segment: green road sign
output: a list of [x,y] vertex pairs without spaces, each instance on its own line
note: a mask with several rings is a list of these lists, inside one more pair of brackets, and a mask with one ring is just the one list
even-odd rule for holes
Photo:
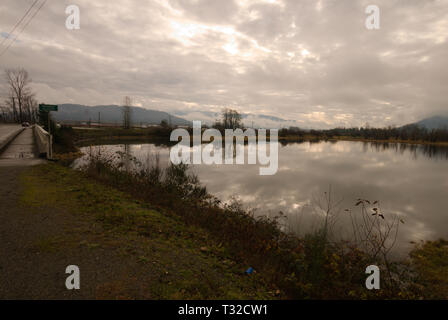
[[47,111],[45,112],[54,111],[58,111],[58,105],[51,105],[43,104],[39,104],[39,110],[42,111]]

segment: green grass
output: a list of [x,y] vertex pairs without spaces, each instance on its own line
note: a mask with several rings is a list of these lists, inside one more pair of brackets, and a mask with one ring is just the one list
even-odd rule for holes
[[[128,195],[86,177],[82,173],[54,164],[47,164],[31,168],[21,176],[23,188],[22,204],[37,214],[47,214],[51,220],[56,215],[71,215],[77,221],[76,225],[66,225],[67,231],[64,239],[46,236],[35,243],[36,249],[48,255],[56,254],[69,246],[84,248],[97,252],[101,256],[101,249],[108,249],[123,257],[124,263],[134,261],[144,275],[146,269],[151,272],[151,276],[144,279],[137,279],[117,273],[117,277],[109,282],[97,284],[97,298],[140,298],[132,293],[136,282],[143,286],[148,297],[158,299],[269,299],[275,297],[260,275],[247,276],[243,273],[248,266],[233,261],[225,246],[215,242],[205,230],[194,226],[189,226],[156,210],[149,205],[135,200]],[[110,271],[118,266],[110,265]]]
[[448,299],[448,241],[444,240],[440,240],[436,241],[428,241],[417,246],[410,254],[413,267],[414,267],[418,276],[414,285],[416,286],[418,291],[420,291],[420,295],[430,299]]

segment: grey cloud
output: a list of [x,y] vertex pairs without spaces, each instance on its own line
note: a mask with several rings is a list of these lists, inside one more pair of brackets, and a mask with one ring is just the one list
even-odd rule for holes
[[223,23],[227,24],[232,17],[237,13],[238,7],[234,0],[228,0],[224,1],[220,0],[169,0],[170,4],[175,8],[183,10],[186,15],[190,17],[195,18],[201,21],[213,23]]
[[[169,111],[190,107],[199,110],[219,111],[223,106],[231,106],[243,111],[281,116],[317,126],[358,125],[368,122],[372,125],[404,124],[432,114],[448,112],[446,103],[448,38],[448,3],[441,1],[376,0],[381,10],[381,30],[367,31],[364,26],[366,1],[306,0],[278,0],[276,4],[264,0],[224,1],[153,0],[144,2],[133,0],[115,2],[78,0],[81,11],[81,30],[69,31],[65,28],[65,8],[71,1],[48,2],[20,38],[0,60],[0,68],[23,66],[30,72],[40,100],[57,103],[72,102],[87,104],[104,104],[119,103],[124,95],[132,95],[142,106]],[[1,12],[7,12],[0,21],[0,32],[8,32],[31,3],[24,0],[4,0],[0,6]]]

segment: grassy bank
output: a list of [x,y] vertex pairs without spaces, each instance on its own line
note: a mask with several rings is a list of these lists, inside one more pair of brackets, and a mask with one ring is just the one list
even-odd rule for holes
[[[22,174],[21,181],[23,188],[22,204],[31,215],[37,215],[48,220],[63,220],[55,230],[42,230],[42,238],[35,242],[34,249],[44,261],[58,260],[59,257],[69,256],[70,260],[81,264],[83,293],[92,292],[86,298],[113,299],[274,299],[278,296],[258,273],[250,276],[243,274],[248,266],[235,261],[223,244],[218,242],[205,230],[196,226],[186,224],[163,211],[164,209],[139,201],[125,193],[94,180],[81,173],[56,164],[48,164],[31,168]],[[103,276],[89,279],[89,274],[98,274]],[[82,256],[83,251],[87,257]]]
[[419,244],[410,254],[412,265],[416,273],[416,277],[415,286],[420,290],[425,293],[425,298],[430,299],[448,299],[448,241],[444,240],[439,240],[437,241],[429,241]]
[[[187,225],[205,230],[209,233],[209,237],[226,248],[227,254],[238,263],[254,268],[263,281],[280,293],[281,298],[304,299],[416,299],[432,297],[433,291],[425,275],[436,266],[436,262],[426,269],[417,267],[416,255],[411,255],[406,261],[391,261],[387,256],[389,249],[388,239],[395,230],[394,222],[388,218],[372,215],[376,204],[359,198],[355,214],[362,217],[357,231],[360,236],[361,241],[332,241],[328,234],[328,229],[323,225],[321,229],[302,238],[281,231],[275,219],[255,218],[237,202],[225,205],[208,193],[195,176],[189,174],[186,166],[172,166],[162,171],[158,165],[142,167],[138,170],[124,170],[128,165],[103,155],[99,157],[92,155],[90,163],[84,168],[84,172],[90,177],[108,186],[112,186],[139,200],[149,204],[166,215]],[[365,287],[365,268],[373,264],[381,268],[381,290],[368,291]],[[441,282],[441,288],[435,296],[445,299],[444,292],[448,287],[446,282]],[[438,273],[444,274],[446,266],[440,264]],[[363,238],[364,230],[368,236]],[[448,250],[446,246],[440,250]]]

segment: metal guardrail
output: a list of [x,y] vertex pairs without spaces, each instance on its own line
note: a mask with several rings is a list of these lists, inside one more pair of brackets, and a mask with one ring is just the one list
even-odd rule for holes
[[36,139],[39,155],[41,156],[46,155],[44,156],[48,159],[52,159],[53,154],[52,151],[52,135],[51,135],[40,126],[38,125],[34,125],[34,129],[35,141]]

